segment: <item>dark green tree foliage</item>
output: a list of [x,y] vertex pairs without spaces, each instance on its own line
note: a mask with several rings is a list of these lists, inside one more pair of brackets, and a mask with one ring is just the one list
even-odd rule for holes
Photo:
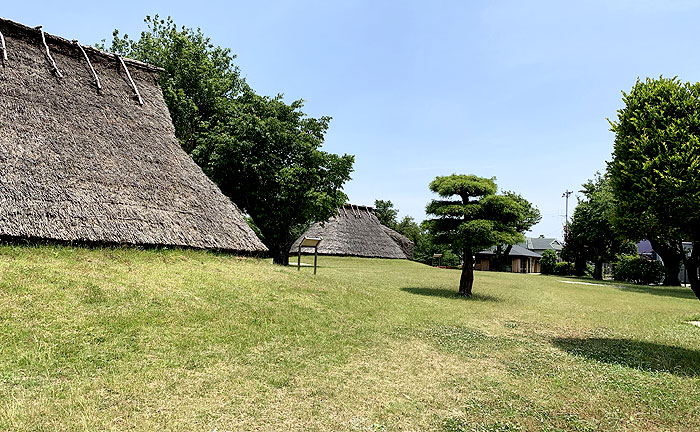
[[256,95],[241,77],[230,50],[215,46],[199,29],[178,28],[170,18],[146,17],[147,28],[136,41],[115,30],[111,48],[114,52],[164,68],[160,81],[175,128],[176,135],[183,147],[232,201],[252,218],[252,224],[272,253],[274,263],[288,264],[288,249],[295,238],[312,222],[326,220],[348,199],[342,191],[343,184],[350,179],[354,158],[348,155],[338,156],[320,150],[331,117],[309,118],[301,111],[302,101],[286,104],[279,95],[273,98]]
[[542,252],[542,257],[540,260],[540,267],[541,273],[546,275],[550,274],[554,274],[554,270],[556,265],[558,261],[556,253],[554,250],[549,249]]
[[[623,93],[624,108],[618,111],[617,121],[611,123],[615,138],[613,157],[608,166],[612,188],[617,199],[616,222],[630,237],[655,239],[675,248],[683,258],[693,291],[700,300],[700,282],[698,278],[698,270],[700,266],[700,84],[681,83],[677,78],[668,79],[662,78],[638,81],[629,93]],[[683,252],[681,241],[692,241],[693,249],[689,255]]]
[[518,230],[518,223],[522,218],[522,206],[510,196],[496,194],[497,188],[494,178],[483,178],[472,175],[454,175],[438,177],[430,184],[430,189],[444,199],[431,201],[426,208],[426,212],[435,217],[425,221],[426,228],[435,236],[436,243],[451,245],[453,249],[461,251],[464,260],[462,274],[460,279],[459,294],[471,297],[474,277],[473,269],[474,261],[474,252],[499,244],[514,244],[524,240],[523,236]]
[[620,253],[626,242],[615,229],[612,221],[615,203],[611,187],[607,177],[597,174],[595,178],[584,184],[581,192],[584,196],[579,202],[574,212],[570,223],[567,227],[565,235],[564,257],[575,262],[576,274],[582,275],[587,260],[594,263],[593,279],[603,279],[603,263],[612,261],[616,254]]
[[613,264],[613,276],[615,280],[624,281],[640,284],[656,284],[660,282],[664,276],[664,269],[660,262],[642,258],[637,254],[621,254],[617,256],[616,260]]
[[301,110],[303,102],[297,101],[287,105],[280,96],[273,98],[260,96],[246,90],[231,106],[231,116],[208,132],[192,153],[194,159],[231,199],[250,215],[262,234],[262,239],[271,251],[275,263],[288,265],[289,248],[298,235],[304,231],[310,222],[328,220],[348,198],[342,191],[343,184],[349,180],[354,158],[349,155],[338,156],[320,150],[330,117],[308,118]]
[[389,200],[375,200],[374,205],[375,214],[381,223],[389,228],[396,229],[397,221],[398,210],[394,208],[393,203]]
[[574,264],[566,261],[562,261],[555,264],[553,273],[557,275],[564,276],[569,276],[574,274],[575,272]]

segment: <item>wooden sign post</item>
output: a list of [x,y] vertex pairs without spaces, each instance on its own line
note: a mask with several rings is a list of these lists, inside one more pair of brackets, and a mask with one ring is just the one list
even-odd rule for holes
[[442,254],[436,253],[434,253],[433,256],[433,266],[435,266],[435,258],[439,259],[438,260],[438,267],[440,267]]
[[318,273],[317,272],[317,252],[318,246],[322,240],[321,238],[310,238],[304,237],[302,241],[300,242],[298,250],[298,270],[300,270],[301,264],[301,247],[314,247],[314,274]]

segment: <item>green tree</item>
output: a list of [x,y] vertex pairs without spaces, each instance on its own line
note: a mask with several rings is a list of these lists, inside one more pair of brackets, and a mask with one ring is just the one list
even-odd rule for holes
[[474,278],[473,268],[474,262],[474,252],[499,244],[514,244],[524,240],[524,236],[518,230],[518,222],[523,218],[521,205],[511,197],[506,195],[497,195],[497,186],[494,178],[483,178],[472,175],[460,175],[455,174],[448,176],[439,176],[430,183],[430,189],[444,199],[431,201],[426,208],[427,213],[435,217],[425,221],[425,225],[434,236],[437,243],[448,244],[454,249],[460,251],[464,261],[458,293],[465,296],[471,296]]
[[[629,93],[623,93],[624,108],[619,110],[617,120],[611,124],[615,137],[613,157],[608,164],[612,188],[618,203],[615,215],[617,225],[633,238],[646,238],[659,240],[677,249],[678,254],[682,255],[688,274],[692,291],[700,300],[700,282],[698,278],[700,261],[700,84],[681,83],[677,78],[668,79],[661,77],[657,79],[638,80]],[[691,241],[693,248],[689,255],[682,250],[682,241]]]
[[217,185],[253,219],[272,255],[274,264],[288,265],[290,245],[312,222],[327,220],[348,200],[342,190],[343,185],[350,179],[354,157],[349,155],[338,156],[320,150],[330,117],[309,118],[301,111],[302,101],[285,104],[280,95],[274,98],[265,97],[246,91],[231,106],[231,113],[228,120],[207,133],[192,153],[194,159]]
[[542,252],[542,257],[540,260],[540,269],[542,274],[554,274],[555,268],[558,261],[555,250],[548,249]]
[[581,275],[587,261],[594,262],[593,278],[599,280],[603,278],[603,263],[613,261],[616,254],[620,253],[628,242],[616,229],[612,221],[615,208],[615,202],[610,183],[607,177],[597,172],[595,178],[585,182],[581,191],[583,198],[579,200],[566,231],[565,242],[566,251],[563,255],[568,259],[574,261],[577,274]]
[[389,200],[375,200],[374,204],[375,208],[375,214],[381,223],[386,226],[390,228],[395,229],[397,224],[397,220],[398,210],[394,208],[393,203]]
[[163,68],[160,83],[181,145],[203,169],[206,174],[250,217],[277,264],[288,264],[288,248],[295,239],[310,223],[328,219],[348,198],[342,191],[343,184],[350,179],[354,157],[349,155],[338,156],[320,150],[331,117],[309,118],[301,110],[304,104],[301,100],[286,104],[280,95],[272,98],[256,95],[241,77],[230,50],[216,46],[199,30],[176,26],[171,18],[163,19],[156,16],[145,18],[147,28],[136,41],[114,30],[111,51]]

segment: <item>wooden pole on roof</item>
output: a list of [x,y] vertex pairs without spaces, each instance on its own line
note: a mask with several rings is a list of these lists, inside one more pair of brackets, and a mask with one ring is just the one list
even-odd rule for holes
[[101,84],[94,68],[82,45],[79,44],[78,40],[73,40],[73,43],[77,45],[82,53],[93,75],[94,81],[98,89],[99,90],[103,89],[102,88]]
[[35,28],[40,31],[43,44],[45,48],[45,53],[47,57],[51,63],[54,72],[58,78],[64,78],[58,67],[55,61],[51,55],[48,45],[46,41],[45,36],[43,29],[43,26],[38,26]]
[[130,73],[126,65],[121,56],[120,56],[116,54],[115,55],[119,60],[126,73],[129,80],[140,105],[144,104],[140,94],[136,85],[132,78]]
[[5,41],[4,37],[0,31],[0,48],[2,51],[2,63],[3,67],[5,67],[8,60],[7,54]]

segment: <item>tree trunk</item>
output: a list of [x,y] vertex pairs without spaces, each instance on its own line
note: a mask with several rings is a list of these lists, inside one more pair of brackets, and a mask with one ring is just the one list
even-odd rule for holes
[[463,267],[460,279],[459,292],[460,295],[468,297],[471,297],[472,293],[472,289],[474,278],[474,272],[473,268],[474,260],[471,248],[465,248],[464,250]]
[[602,259],[598,258],[596,258],[594,264],[593,279],[598,280],[602,280],[603,278],[603,263]]
[[664,267],[665,275],[663,283],[664,286],[680,286],[679,274],[680,272],[680,265],[683,260],[683,257],[679,250],[672,245],[660,240],[653,239],[655,240],[650,240],[653,250],[661,257]]
[[289,245],[280,245],[274,244],[276,245],[268,245],[271,254],[273,259],[273,264],[282,265],[286,266],[289,265]]
[[690,257],[685,257],[684,260],[685,264],[688,274],[688,278],[690,283],[691,289],[700,301],[700,280],[698,276],[698,270],[700,266],[700,241],[695,241],[692,246],[693,248]]
[[586,272],[586,262],[585,258],[581,257],[576,257],[574,263],[574,274],[577,276],[584,276]]

